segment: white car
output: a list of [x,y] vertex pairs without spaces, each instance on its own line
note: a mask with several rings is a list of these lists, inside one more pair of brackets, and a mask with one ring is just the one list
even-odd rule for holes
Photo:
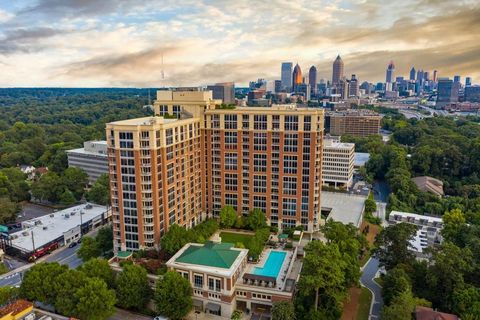
[[168,318],[161,316],[157,316],[153,319],[156,320],[168,320]]

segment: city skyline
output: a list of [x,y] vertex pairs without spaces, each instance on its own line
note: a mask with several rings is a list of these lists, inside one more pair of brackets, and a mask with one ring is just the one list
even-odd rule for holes
[[[385,67],[391,59],[396,62],[396,74],[407,77],[412,66],[430,71],[437,70],[440,77],[459,75],[471,77],[474,84],[480,81],[480,23],[477,18],[480,14],[480,6],[477,1],[458,1],[454,3],[442,0],[429,1],[423,0],[384,4],[371,0],[358,0],[322,3],[322,11],[318,11],[319,4],[306,1],[294,2],[279,1],[252,6],[249,1],[176,3],[153,1],[140,5],[133,1],[82,1],[25,0],[0,4],[0,68],[3,76],[0,80],[0,87],[23,86],[62,86],[79,87],[126,86],[145,87],[202,85],[233,80],[243,87],[252,79],[263,78],[271,80],[280,78],[278,67],[283,61],[291,61],[305,68],[316,66],[319,79],[331,77],[331,63],[339,53],[345,64],[345,75],[356,74],[360,81],[383,82],[385,77]],[[166,80],[162,80],[162,69]]]

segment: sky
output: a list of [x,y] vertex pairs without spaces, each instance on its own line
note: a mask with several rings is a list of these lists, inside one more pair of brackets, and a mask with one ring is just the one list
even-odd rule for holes
[[439,76],[459,75],[472,77],[474,83],[480,83],[480,0],[401,0],[298,1],[272,0],[266,1],[225,0],[0,0],[0,87],[139,87],[194,86],[234,80],[240,86],[258,78],[279,79],[281,61],[298,62],[305,75],[312,64],[317,67],[320,78],[331,79],[333,61],[339,53],[345,64],[346,77],[354,73],[362,81],[385,81],[385,69],[391,59],[395,62],[397,75],[407,76],[411,67],[431,72],[436,69]]

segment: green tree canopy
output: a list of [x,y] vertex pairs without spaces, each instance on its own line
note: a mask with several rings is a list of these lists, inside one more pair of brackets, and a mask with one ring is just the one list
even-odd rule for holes
[[87,277],[91,278],[95,277],[101,279],[106,283],[109,288],[113,288],[115,283],[115,277],[114,273],[109,264],[107,260],[102,258],[94,258],[89,260],[79,267],[79,271],[83,272]]
[[107,205],[110,201],[110,183],[109,179],[108,174],[104,173],[95,182],[91,188],[86,195],[86,199],[91,202],[102,205]]
[[172,255],[182,248],[185,244],[189,242],[190,237],[188,232],[185,228],[180,226],[176,224],[172,224],[169,228],[166,234],[162,237],[161,241],[161,245],[162,249],[169,254]]
[[272,316],[272,320],[295,320],[295,312],[294,307],[292,303],[288,301],[280,301],[282,302],[278,302],[274,303],[271,312]]
[[24,298],[31,301],[40,301],[47,304],[55,304],[57,295],[56,286],[56,279],[68,269],[68,266],[59,264],[55,262],[56,263],[39,263],[28,270],[24,275],[20,289],[20,295]]
[[116,291],[119,306],[126,309],[142,310],[151,298],[151,290],[150,288],[146,270],[142,267],[137,265],[125,265],[121,273],[117,275],[116,284]]
[[263,211],[259,209],[253,209],[246,218],[246,224],[250,229],[255,230],[267,227],[266,218],[266,217]]
[[188,280],[183,278],[178,272],[168,271],[162,279],[157,282],[154,298],[158,312],[174,320],[178,320],[183,318],[189,313],[193,306],[192,296],[192,289]]
[[220,212],[220,225],[224,228],[230,228],[234,226],[237,218],[237,213],[233,207],[228,205],[222,208]]
[[74,314],[72,314],[80,319],[99,320],[104,320],[115,313],[115,307],[116,300],[115,295],[115,291],[109,289],[103,280],[96,278],[89,278],[84,286],[79,288],[75,293],[74,297],[77,301]]
[[96,239],[89,237],[83,237],[82,242],[80,248],[77,252],[78,257],[79,257],[85,262],[93,258],[96,258],[100,256],[102,252]]

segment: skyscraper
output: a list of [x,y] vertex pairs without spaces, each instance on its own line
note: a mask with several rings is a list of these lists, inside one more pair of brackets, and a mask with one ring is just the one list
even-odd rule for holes
[[410,71],[410,75],[409,79],[413,81],[415,81],[416,77],[416,71],[414,67],[412,67]]
[[438,78],[437,72],[438,74],[437,70],[434,70],[433,75],[433,80],[432,78],[433,82],[437,82],[437,76]]
[[471,77],[466,77],[465,84],[466,88],[468,86],[471,86]]
[[458,91],[456,94],[454,88],[454,84],[452,80],[448,78],[439,78],[438,81],[437,94],[436,107],[437,109],[441,109],[453,102],[456,102],[458,99]]
[[332,85],[337,85],[339,82],[344,76],[344,64],[340,56],[341,55],[338,55],[333,64],[332,83]]
[[386,74],[386,91],[392,91],[393,87],[394,78],[395,66],[392,60],[387,67]]
[[349,85],[349,92],[348,96],[351,97],[351,96],[358,97],[359,95],[359,84],[358,79],[357,79],[355,74],[352,74],[351,79]]
[[454,78],[454,83],[460,83],[461,79],[461,76],[457,75],[455,75]]
[[212,91],[213,99],[221,99],[223,103],[228,104],[235,104],[235,87],[233,82],[227,82],[225,83],[218,83],[214,85],[211,85],[207,86],[207,90],[211,90]]
[[317,91],[317,70],[315,66],[311,66],[311,67],[309,70],[309,83],[311,90],[312,95],[316,95]]
[[300,67],[297,62],[293,71],[293,89],[294,93],[296,91],[297,85],[304,83],[303,82],[302,72]]
[[292,72],[293,64],[290,62],[283,62],[281,66],[281,77],[282,89],[288,91],[286,92],[290,92],[292,88]]

